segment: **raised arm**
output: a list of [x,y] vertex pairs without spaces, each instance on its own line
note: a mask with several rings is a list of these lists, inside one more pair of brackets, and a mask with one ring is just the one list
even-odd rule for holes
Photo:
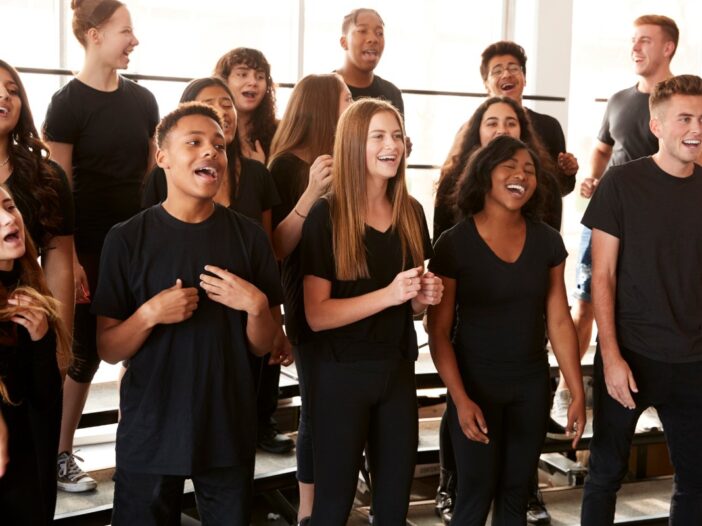
[[581,184],[580,191],[581,197],[590,198],[603,174],[612,155],[613,147],[597,139],[592,153],[590,162],[591,166],[591,172],[590,177],[585,178]]

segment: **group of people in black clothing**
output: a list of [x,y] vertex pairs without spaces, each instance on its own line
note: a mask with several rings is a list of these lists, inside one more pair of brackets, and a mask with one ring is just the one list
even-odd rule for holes
[[[341,42],[346,61],[335,73],[305,76],[295,87],[280,122],[275,119],[275,89],[267,60],[258,50],[237,47],[220,58],[211,77],[190,81],[177,108],[160,119],[154,95],[119,74],[137,43],[127,7],[117,0],[73,0],[73,31],[86,52],[83,70],[52,97],[40,139],[19,74],[0,60],[0,412],[0,517],[9,524],[48,524],[53,518],[57,490],[86,491],[97,483],[77,466],[72,440],[98,362],[122,363],[112,524],[179,524],[184,480],[192,480],[203,524],[249,524],[256,445],[278,453],[297,447],[300,524],[344,525],[350,513],[364,450],[372,479],[374,524],[405,524],[418,438],[414,363],[418,355],[414,320],[425,314],[432,358],[449,394],[442,426],[442,471],[437,508],[451,524],[484,524],[492,506],[493,525],[525,524],[552,398],[545,342],[550,341],[568,390],[564,430],[575,448],[587,420],[576,330],[569,309],[564,280],[565,247],[559,234],[563,196],[573,190],[578,167],[556,119],[522,107],[526,53],[514,42],[497,42],[484,50],[480,69],[489,97],[458,132],[437,186],[433,244],[421,205],[408,194],[405,174],[411,143],[405,133],[401,92],[373,73],[384,49],[384,22],[374,9],[356,9],[343,19]],[[676,472],[671,523],[696,525],[702,518],[702,459],[698,450],[700,396],[694,388],[700,365],[702,290],[700,282],[702,171],[695,163],[702,150],[702,78],[667,75],[649,88],[650,128],[657,150],[584,183],[580,193],[599,186],[582,222],[592,229],[592,297],[600,335],[595,363],[595,423],[582,523],[611,524],[636,419],[650,405],[659,409]],[[637,18],[633,58],[662,71],[677,47],[677,26],[665,16]],[[279,367],[296,361],[303,404],[296,444],[274,427]],[[634,117],[613,97],[605,119]]]

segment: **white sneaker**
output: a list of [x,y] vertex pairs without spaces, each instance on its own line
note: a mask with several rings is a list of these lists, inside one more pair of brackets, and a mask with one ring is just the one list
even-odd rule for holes
[[560,389],[555,392],[550,416],[557,424],[564,428],[567,424],[568,414],[568,410],[572,400],[571,392],[567,389]]
[[92,477],[80,469],[76,463],[76,459],[82,461],[84,460],[72,453],[67,452],[63,452],[58,455],[57,462],[57,488],[67,492],[86,492],[96,489],[97,483]]

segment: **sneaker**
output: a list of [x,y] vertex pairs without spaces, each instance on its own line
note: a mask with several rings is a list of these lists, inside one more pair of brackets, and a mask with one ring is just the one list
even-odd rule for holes
[[57,462],[57,483],[58,489],[68,492],[86,492],[96,489],[97,483],[92,477],[80,469],[76,462],[76,459],[82,461],[84,460],[72,453],[67,452],[63,452],[58,455]]
[[277,454],[284,454],[290,452],[295,446],[294,441],[288,436],[279,432],[276,426],[272,423],[267,425],[260,425],[258,432],[257,446],[266,452]]
[[553,403],[550,415],[552,420],[553,420],[562,427],[565,428],[568,416],[568,410],[572,400],[571,392],[567,389],[556,390],[554,396]]
[[537,491],[536,494],[532,494],[529,500],[527,510],[527,523],[532,524],[538,524],[543,525],[551,523],[551,517],[545,505],[540,491]]

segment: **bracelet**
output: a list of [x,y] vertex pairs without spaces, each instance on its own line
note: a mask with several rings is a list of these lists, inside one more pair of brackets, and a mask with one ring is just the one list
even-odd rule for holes
[[300,218],[305,219],[307,218],[307,216],[302,214],[295,208],[293,208],[294,213],[300,217]]

